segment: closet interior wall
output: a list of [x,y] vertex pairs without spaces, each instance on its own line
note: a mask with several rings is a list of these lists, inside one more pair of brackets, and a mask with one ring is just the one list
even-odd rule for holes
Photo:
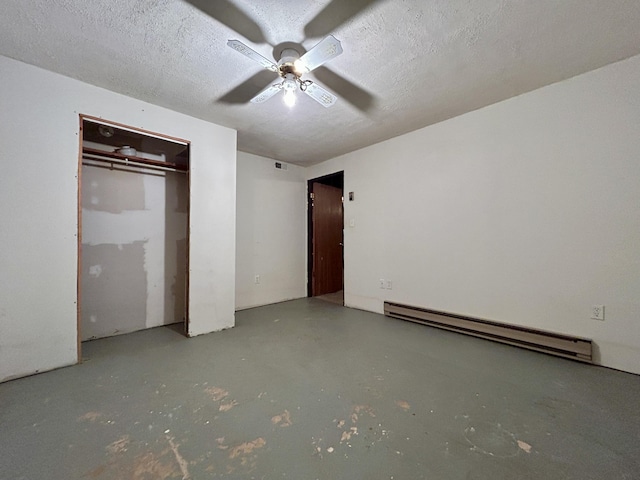
[[[83,157],[81,176],[82,238],[81,246],[80,289],[81,294],[80,311],[81,320],[80,331],[82,341],[110,336],[163,325],[186,322],[187,248],[188,202],[189,197],[188,176],[184,171],[154,170],[141,166],[133,167],[96,160],[88,155]],[[101,148],[114,153],[114,147],[83,140],[83,147]]]

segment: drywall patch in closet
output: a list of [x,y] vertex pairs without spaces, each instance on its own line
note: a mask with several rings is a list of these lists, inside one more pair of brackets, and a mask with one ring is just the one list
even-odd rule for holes
[[124,245],[103,244],[95,245],[83,245],[83,307],[82,311],[83,325],[83,335],[86,339],[99,338],[146,328],[147,288],[147,275],[144,264],[145,260],[144,240]]
[[108,212],[118,214],[128,210],[145,210],[145,188],[143,175],[132,175],[131,173],[101,168],[87,168],[83,167],[82,204],[83,209]]
[[[157,135],[84,117],[82,121],[82,157],[80,191],[81,219],[81,248],[79,294],[80,301],[79,316],[81,340],[89,340],[164,325],[186,322],[187,318],[188,252],[188,227],[189,186],[188,182],[189,144],[162,138]],[[130,147],[125,155],[120,149]]]

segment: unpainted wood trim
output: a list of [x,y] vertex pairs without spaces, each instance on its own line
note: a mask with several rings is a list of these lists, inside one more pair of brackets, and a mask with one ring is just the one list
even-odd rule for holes
[[185,284],[186,282],[185,303],[184,333],[188,338],[190,335],[190,316],[189,312],[190,298],[190,252],[191,248],[190,244],[191,230],[191,151],[190,144],[188,144],[188,159],[187,182],[187,210],[186,255],[186,277]]
[[84,120],[81,114],[79,120],[78,142],[79,142],[78,154],[77,177],[77,258],[76,314],[77,330],[77,363],[82,363],[82,349],[81,340],[82,336],[81,305],[82,255],[82,206],[81,202],[82,194],[82,178],[83,138],[83,124]]
[[93,121],[91,122],[122,128],[131,131],[139,132],[143,134],[149,135],[183,144],[190,145],[191,141],[182,138],[159,133],[153,131],[140,128],[134,127],[121,123],[103,119],[103,118],[84,114],[80,114],[81,120]]

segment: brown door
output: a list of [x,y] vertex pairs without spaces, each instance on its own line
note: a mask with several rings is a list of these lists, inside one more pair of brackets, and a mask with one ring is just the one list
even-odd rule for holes
[[343,289],[343,215],[342,189],[314,182],[313,187],[312,209],[311,213],[312,221],[312,253],[313,257],[312,266],[312,296],[322,295],[339,291]]

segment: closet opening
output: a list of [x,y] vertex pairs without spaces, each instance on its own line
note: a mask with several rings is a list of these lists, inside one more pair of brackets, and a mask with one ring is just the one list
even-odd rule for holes
[[189,155],[190,142],[81,114],[80,119],[80,145],[78,187],[78,357],[81,361],[81,342],[166,325],[174,325],[188,335],[188,296]]

